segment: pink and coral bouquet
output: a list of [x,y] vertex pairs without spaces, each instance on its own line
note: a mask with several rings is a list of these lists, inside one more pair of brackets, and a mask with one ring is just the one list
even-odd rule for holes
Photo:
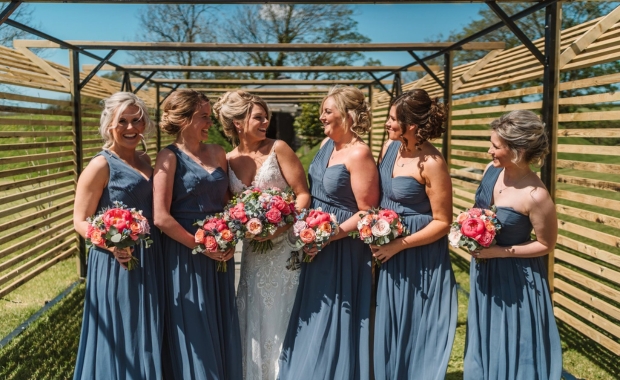
[[[406,236],[409,234],[400,217],[396,212],[390,209],[381,209],[373,208],[364,213],[359,214],[361,219],[357,224],[357,231],[353,231],[348,234],[352,237],[359,238],[365,243],[380,246],[388,243],[399,237]],[[374,260],[377,265],[381,264],[378,260]]]
[[113,201],[113,207],[104,209],[98,214],[86,219],[89,224],[86,234],[86,242],[88,246],[96,246],[104,248],[116,248],[124,251],[132,258],[126,263],[128,271],[134,269],[138,263],[138,259],[132,255],[132,247],[141,244],[148,248],[152,242],[149,236],[150,232],[150,227],[147,219],[142,215],[142,211],[134,208],[129,208],[120,201]]
[[[243,237],[243,232],[240,225],[230,220],[227,214],[216,214],[215,216],[204,219],[195,223],[199,227],[195,234],[195,241],[198,245],[193,249],[192,253],[196,254],[204,252],[225,252],[232,248],[234,249],[239,240]],[[217,268],[217,272],[227,272],[227,263],[224,261],[219,261]]]
[[[227,207],[225,212],[229,219],[243,226],[243,230],[246,238],[254,239],[255,237],[266,238],[274,234],[279,227],[294,223],[295,219],[295,196],[291,189],[282,190],[278,188],[274,187],[268,189],[262,190],[255,188],[248,189],[240,193],[233,198]],[[264,253],[273,248],[273,243],[269,240],[259,241],[251,239],[249,243],[255,252]]]
[[[320,208],[317,209],[303,210],[297,215],[297,220],[293,226],[293,234],[298,240],[299,247],[316,245],[319,251],[329,241],[330,237],[338,233],[339,227],[335,215],[325,212]],[[314,256],[304,255],[304,262],[311,262]]]
[[497,219],[494,206],[490,209],[472,208],[461,213],[457,217],[456,221],[453,223],[448,237],[451,245],[456,248],[460,247],[466,249],[471,253],[495,244],[495,236],[501,231],[501,225]]

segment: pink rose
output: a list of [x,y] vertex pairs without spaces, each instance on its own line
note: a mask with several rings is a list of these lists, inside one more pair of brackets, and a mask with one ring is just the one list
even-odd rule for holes
[[468,209],[468,214],[472,217],[480,217],[482,214],[482,210],[478,208],[473,208],[469,210]]
[[309,227],[313,228],[324,222],[326,222],[330,221],[330,214],[326,213],[320,211],[314,210],[312,211],[311,211],[306,219],[306,223],[307,223]]
[[308,244],[314,242],[315,238],[315,231],[310,228],[309,228],[302,230],[300,233],[300,239],[306,244]]
[[461,230],[462,234],[466,236],[471,238],[475,238],[476,236],[481,235],[486,228],[484,223],[482,220],[474,218],[468,218],[463,222],[461,226]]
[[102,217],[104,223],[108,231],[112,225],[120,232],[129,227],[129,223],[133,220],[130,211],[121,209],[111,209],[106,211]]
[[219,247],[215,237],[211,236],[206,236],[204,242],[205,247],[207,251],[212,252],[217,252]]
[[256,235],[261,233],[262,231],[262,224],[260,220],[256,218],[251,218],[246,224],[246,228],[249,234]]
[[229,213],[230,217],[236,220],[238,220],[242,223],[246,223],[248,220],[244,208],[244,203],[240,202],[235,206],[229,209]]
[[386,236],[391,233],[391,228],[389,223],[384,219],[380,219],[376,221],[376,223],[372,226],[371,230],[373,235],[379,237]]
[[304,221],[300,220],[293,225],[293,230],[295,235],[298,236],[299,236],[300,232],[305,229],[307,228],[307,224]]
[[203,243],[205,239],[205,233],[203,229],[198,229],[196,233],[195,234],[195,243],[199,244],[203,244]]
[[277,208],[273,207],[266,212],[265,215],[268,221],[273,224],[276,224],[282,221],[282,214]]
[[91,225],[89,223],[88,227],[87,225],[86,238],[90,238],[91,237],[93,232],[96,229]]
[[95,246],[105,247],[105,240],[102,235],[102,232],[98,229],[94,228],[92,232],[90,237],[92,244],[97,245]]
[[274,196],[271,201],[272,202],[272,206],[274,207],[281,212],[282,215],[288,215],[292,212],[288,204],[283,200],[281,196]]
[[398,218],[398,214],[392,210],[388,209],[384,209],[386,210],[380,210],[378,214],[379,217],[388,221],[388,223],[392,223],[393,220]]
[[495,233],[491,232],[485,230],[482,234],[475,239],[479,244],[486,248],[490,246],[493,241],[495,237]]

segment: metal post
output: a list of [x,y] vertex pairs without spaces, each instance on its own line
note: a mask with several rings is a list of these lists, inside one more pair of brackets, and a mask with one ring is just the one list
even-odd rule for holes
[[450,168],[451,162],[451,157],[450,153],[451,149],[451,129],[452,107],[452,90],[453,84],[452,77],[453,55],[453,51],[450,51],[444,54],[444,81],[443,79],[444,87],[444,103],[447,108],[447,111],[445,123],[445,131],[442,140],[442,154],[447,164],[448,168]]
[[159,152],[161,149],[161,131],[159,127],[161,114],[160,93],[160,85],[156,83],[155,89],[156,87],[156,111],[155,115],[156,129],[156,135],[157,151]]
[[[557,141],[559,90],[559,51],[561,19],[561,4],[554,3],[546,7],[545,22],[545,62],[543,80],[542,120],[545,124],[545,129],[548,135],[550,146],[550,151],[541,170],[541,179],[555,202],[556,181]],[[550,252],[547,259],[549,289],[553,295],[554,290],[553,284],[554,272],[554,253]]]
[[[77,181],[83,169],[82,128],[81,109],[80,76],[79,51],[75,50],[70,50],[71,93],[72,115],[72,123],[74,135],[75,180],[75,187],[77,187]],[[76,233],[78,250],[77,265],[78,275],[82,278],[86,277],[87,270],[86,263],[86,247],[84,238],[80,235]]]

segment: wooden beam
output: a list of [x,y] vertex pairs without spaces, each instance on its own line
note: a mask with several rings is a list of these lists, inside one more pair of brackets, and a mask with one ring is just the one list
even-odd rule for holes
[[474,76],[481,70],[501,52],[505,50],[497,49],[490,52],[484,57],[479,60],[470,68],[464,73],[453,83],[452,90],[453,92],[457,90]]
[[562,53],[559,60],[559,67],[562,68],[576,56],[588,48],[588,46],[614,25],[620,18],[620,5],[606,16],[602,18],[583,35],[576,40],[567,48]]
[[14,40],[13,44],[14,44],[15,49],[21,53],[53,78],[60,84],[68,91],[71,91],[71,84],[69,80],[63,75],[55,69],[48,63],[44,60],[29,50],[29,48],[20,44],[20,40]]
[[159,78],[151,80],[155,83],[180,84],[190,84],[213,85],[268,85],[272,86],[287,85],[335,85],[339,84],[344,85],[368,85],[374,82],[371,80],[291,80],[249,80],[227,79],[163,79]]
[[[124,65],[123,68],[128,70],[139,71],[183,72],[367,72],[371,71],[374,72],[391,71],[398,70],[400,66],[181,66],[159,65]],[[99,71],[123,71],[110,65],[104,65]],[[96,65],[89,64],[81,66],[84,71],[92,71]],[[406,69],[406,71],[425,71],[421,66],[414,66]],[[436,65],[430,66],[434,72],[440,67]]]
[[[339,44],[319,43],[292,44],[288,43],[260,44],[212,43],[161,42],[130,42],[108,41],[65,41],[70,44],[86,50],[107,50],[111,49],[141,51],[203,51],[212,52],[216,51],[235,52],[311,52],[348,51],[381,52],[398,51],[436,51],[451,47],[456,44],[451,42],[417,43],[343,43]],[[454,50],[492,50],[505,48],[505,42],[469,42],[459,46]]]
[[[241,90],[249,92],[255,94],[327,94],[331,87],[319,88],[223,88],[215,87],[211,88],[207,87],[192,87],[192,89],[197,91],[202,92],[222,93],[230,91]],[[171,89],[161,89],[161,93],[167,93],[171,91]],[[365,88],[359,89],[363,92],[365,92]]]

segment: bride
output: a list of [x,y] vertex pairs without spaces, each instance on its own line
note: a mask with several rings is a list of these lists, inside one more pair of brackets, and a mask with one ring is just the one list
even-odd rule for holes
[[[263,254],[255,253],[247,243],[243,245],[240,279],[237,294],[237,302],[242,342],[244,379],[276,379],[279,371],[278,360],[298,286],[299,271],[295,270],[296,248],[289,241],[286,231],[290,226],[280,227],[269,239],[273,242],[273,249]],[[310,196],[303,167],[292,149],[284,142],[266,138],[270,115],[267,105],[260,97],[243,91],[225,93],[214,106],[214,113],[219,119],[225,132],[238,146],[228,154],[229,170],[229,187],[234,195],[251,186],[262,189],[277,187],[283,189],[290,186],[296,195],[296,208],[307,208],[310,203]]]

